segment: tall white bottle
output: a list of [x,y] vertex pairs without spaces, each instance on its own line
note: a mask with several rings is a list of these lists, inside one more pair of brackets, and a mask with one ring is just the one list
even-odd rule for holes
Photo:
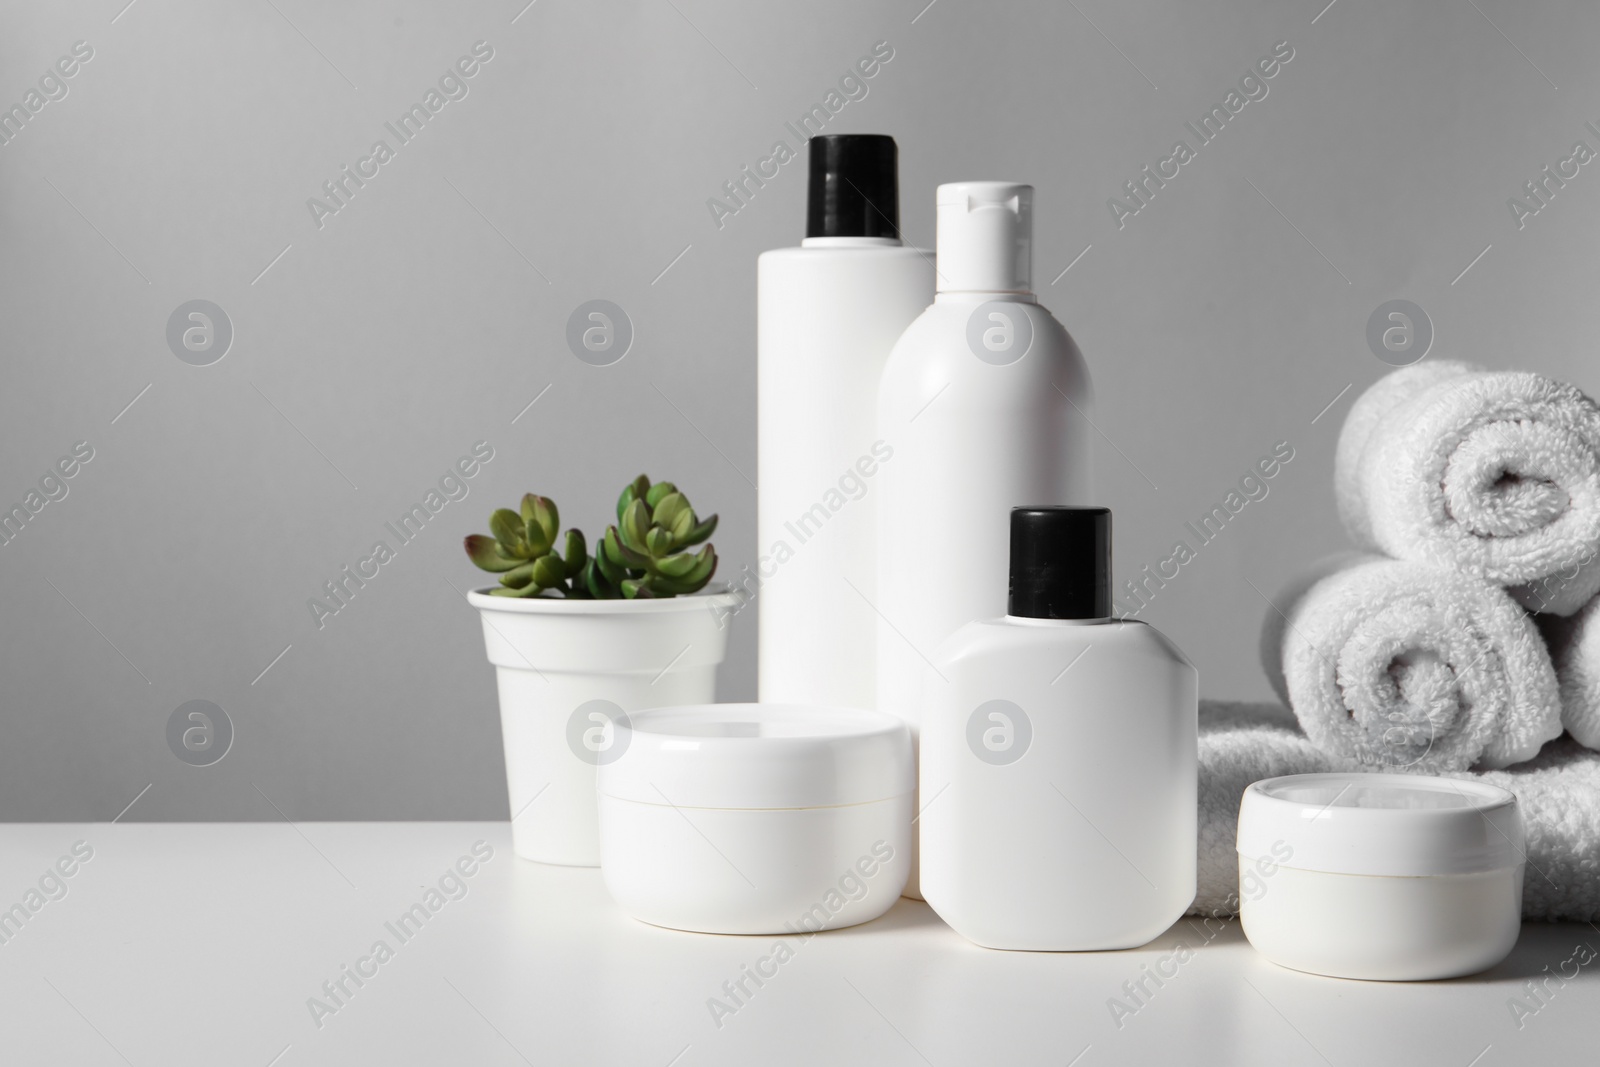
[[[1089,503],[1091,494],[1089,451],[1091,390],[1087,368],[1072,338],[1031,292],[1033,187],[1009,182],[959,182],[937,187],[937,293],[934,303],[904,332],[891,353],[878,392],[878,435],[895,454],[879,473],[878,708],[903,717],[917,736],[923,685],[941,680],[932,660],[943,640],[969,621],[1005,615],[1010,509],[1017,506]],[[921,898],[916,865],[905,895]]]
[[894,341],[933,298],[932,256],[902,244],[898,231],[897,150],[893,138],[881,135],[825,135],[812,138],[806,236],[800,247],[767,251],[758,260],[758,553],[754,582],[759,620],[759,692],[760,700],[871,708],[876,700],[876,509],[883,473],[899,461],[893,447],[875,432],[877,384]]

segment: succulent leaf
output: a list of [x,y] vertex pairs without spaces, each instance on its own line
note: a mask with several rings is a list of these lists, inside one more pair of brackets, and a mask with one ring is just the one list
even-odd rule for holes
[[674,579],[659,577],[653,580],[651,584],[655,596],[659,598],[668,598],[691,593],[696,591],[687,584]]
[[656,568],[662,576],[671,579],[681,579],[688,575],[697,564],[698,558],[696,554],[688,553],[683,553],[664,558],[656,561]]
[[491,516],[489,523],[490,529],[496,540],[502,546],[501,554],[508,557],[522,558],[528,554],[526,550],[527,541],[525,525],[519,515],[507,509],[497,509]]
[[537,595],[540,591],[537,585],[532,582],[520,588],[503,587],[490,590],[490,595],[499,596],[517,597],[519,598]]
[[545,555],[536,560],[531,566],[532,580],[543,589],[564,586],[567,576],[565,566],[559,557],[552,555]]
[[591,558],[582,575],[583,586],[594,599],[616,599],[619,594],[617,582],[609,580],[603,570],[602,555],[597,555]]
[[714,514],[696,524],[686,537],[680,539],[680,546],[685,547],[696,545],[706,541],[714,532],[718,523],[718,516]]
[[[559,512],[555,502],[543,497],[532,496],[532,521],[542,533],[544,542],[548,545],[555,545],[559,530]],[[525,516],[528,510],[525,504]]]
[[666,527],[671,527],[682,512],[692,511],[687,500],[681,493],[673,492],[666,495],[651,505],[652,517],[655,524]]
[[617,506],[617,515],[619,522],[630,504],[636,499],[645,497],[650,487],[650,482],[646,475],[641,474],[624,488],[619,498]]
[[695,563],[688,573],[681,577],[666,579],[672,593],[676,595],[697,592],[705,586],[715,571],[718,560],[710,545],[694,556]]
[[687,538],[695,528],[696,518],[692,509],[686,508],[674,517],[672,521],[666,524],[671,531],[676,546],[683,546]]
[[624,544],[636,552],[647,552],[647,535],[651,528],[650,513],[644,501],[635,499],[629,506],[625,512],[620,523],[620,530]]
[[569,575],[576,575],[585,567],[587,560],[587,549],[585,537],[580,530],[574,528],[567,531],[563,560],[565,564]]
[[501,575],[500,581],[502,585],[506,587],[519,589],[534,581],[536,563],[525,563]]
[[508,571],[518,566],[521,560],[506,558],[500,551],[498,541],[494,538],[479,534],[466,536],[464,543],[467,554],[474,564],[483,570],[493,573]]
[[601,576],[610,586],[615,587],[627,576],[625,567],[613,559],[610,553],[606,551],[603,539],[593,557],[594,563]]
[[647,504],[653,509],[657,508],[665,498],[677,492],[675,485],[670,482],[659,482],[652,485],[644,495]]
[[649,557],[625,544],[616,526],[608,527],[603,544],[604,550],[613,564],[621,568],[634,569],[643,569],[649,564]]
[[696,591],[705,585],[714,573],[718,561],[713,547],[708,545],[695,556],[696,564],[681,580],[692,585]]
[[648,553],[652,558],[658,561],[671,553],[674,547],[673,537],[671,531],[658,526],[650,528],[646,533],[645,540],[645,546]]

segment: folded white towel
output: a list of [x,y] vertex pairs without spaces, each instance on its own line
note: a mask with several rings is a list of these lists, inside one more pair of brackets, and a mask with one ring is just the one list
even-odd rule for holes
[[1530,610],[1571,615],[1600,590],[1600,407],[1575,387],[1527,372],[1490,372],[1456,361],[1428,361],[1395,371],[1376,382],[1354,403],[1341,432],[1335,460],[1335,490],[1342,520],[1358,546],[1398,558],[1430,562],[1477,575],[1505,587]]
[[1563,725],[1578,742],[1592,749],[1600,749],[1600,598],[1595,598],[1574,617],[1539,616],[1539,621],[1552,656],[1561,695]]
[[[1478,774],[1462,771],[1451,776],[1492,783],[1515,792],[1519,799],[1527,831],[1523,915],[1527,920],[1596,922],[1600,915],[1600,799],[1600,754],[1582,747],[1568,737],[1547,745],[1537,758],[1510,770]],[[1236,914],[1239,901],[1236,834],[1240,796],[1251,781],[1287,774],[1329,771],[1329,760],[1308,741],[1289,712],[1275,705],[1200,701],[1199,830],[1198,894],[1189,913],[1213,918]]]
[[1199,813],[1198,896],[1190,912],[1207,916],[1236,914],[1238,907],[1237,819],[1242,794],[1248,785],[1263,778],[1333,770],[1327,758],[1301,732],[1292,713],[1279,705],[1200,701],[1198,801]]
[[1303,730],[1337,769],[1432,772],[1505,767],[1529,759],[1562,730],[1557,682],[1547,649],[1531,619],[1500,588],[1480,579],[1426,564],[1345,553],[1319,562],[1290,584],[1267,613],[1262,633],[1262,661],[1274,689],[1292,708]]

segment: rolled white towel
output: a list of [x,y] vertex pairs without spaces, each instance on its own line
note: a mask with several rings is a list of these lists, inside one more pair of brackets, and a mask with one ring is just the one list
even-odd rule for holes
[[1562,723],[1576,741],[1589,748],[1600,750],[1600,598],[1595,598],[1576,615],[1569,617],[1541,616],[1539,620],[1551,654],[1557,677],[1562,704]]
[[1458,361],[1428,361],[1391,372],[1355,401],[1340,434],[1335,460],[1335,488],[1341,519],[1358,546],[1393,557],[1433,563],[1477,575],[1505,587],[1530,610],[1569,616],[1600,591],[1600,406],[1575,387],[1527,372],[1490,372]]
[[1530,758],[1562,730],[1557,684],[1550,657],[1534,623],[1499,586],[1433,565],[1345,553],[1320,562],[1289,584],[1267,615],[1262,634],[1262,662],[1277,694],[1289,704],[1308,737],[1341,769],[1434,773],[1506,767]]

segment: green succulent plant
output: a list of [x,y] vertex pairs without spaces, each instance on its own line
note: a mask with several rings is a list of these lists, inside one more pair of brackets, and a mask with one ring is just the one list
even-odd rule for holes
[[715,572],[718,557],[709,543],[695,553],[687,550],[708,540],[718,524],[716,514],[699,520],[686,496],[671,482],[652,483],[642,474],[622,490],[617,503],[617,524],[608,527],[583,575],[584,586],[595,598],[637,598],[668,597],[693,593],[704,587]]
[[555,502],[530,493],[522,497],[520,513],[506,509],[498,509],[491,515],[489,525],[493,536],[469,535],[465,540],[465,549],[472,562],[485,571],[500,574],[501,587],[492,591],[492,595],[520,597],[535,596],[550,588],[567,592],[569,580],[583,571],[589,560],[585,537],[577,528],[567,530],[563,553],[557,554],[556,547],[559,525],[559,513]]
[[523,498],[521,514],[500,508],[490,518],[491,537],[476,534],[466,538],[466,554],[483,570],[501,574],[501,588],[492,591],[494,595],[525,597],[552,591],[573,599],[665,598],[697,592],[709,582],[718,564],[713,545],[704,544],[716,529],[718,516],[699,518],[685,495],[671,482],[652,483],[642,474],[623,489],[616,507],[617,520],[596,543],[592,556],[581,530],[567,530],[563,554],[555,551],[560,516],[553,501],[530,494]]

